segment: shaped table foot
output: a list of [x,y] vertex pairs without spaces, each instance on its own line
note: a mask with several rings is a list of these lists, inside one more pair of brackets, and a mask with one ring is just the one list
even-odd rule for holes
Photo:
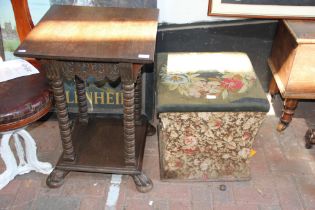
[[47,186],[49,186],[51,188],[57,188],[61,186],[64,182],[65,175],[66,176],[69,172],[69,171],[58,169],[54,169],[50,175],[48,177],[46,181]]
[[153,187],[153,183],[150,178],[149,178],[143,173],[142,173],[138,175],[133,175],[133,178],[136,185],[137,190],[140,192],[145,193],[150,191]]
[[152,124],[148,123],[147,132],[147,136],[151,136],[155,135],[156,131],[156,129]]
[[315,144],[315,130],[311,129],[308,129],[305,135],[305,145],[306,149],[308,149],[312,148],[312,145]]
[[282,132],[283,131],[287,128],[288,124],[281,122],[279,122],[276,128],[276,129],[278,132]]

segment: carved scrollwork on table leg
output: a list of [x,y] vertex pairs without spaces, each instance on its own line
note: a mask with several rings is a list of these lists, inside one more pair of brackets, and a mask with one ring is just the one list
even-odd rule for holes
[[57,115],[59,123],[59,126],[61,137],[63,149],[63,157],[62,155],[63,160],[68,161],[74,161],[75,159],[75,155],[72,141],[71,136],[71,128],[69,119],[68,114],[66,101],[63,80],[62,75],[61,73],[58,65],[56,65],[54,61],[42,61],[42,65],[45,70],[46,70],[46,74],[48,79],[51,80],[51,86],[52,86],[55,103],[55,106],[57,110]]
[[80,78],[76,76],[75,78],[76,88],[78,98],[79,112],[79,121],[83,123],[88,123],[88,110],[86,94],[85,85],[84,81],[80,79]]

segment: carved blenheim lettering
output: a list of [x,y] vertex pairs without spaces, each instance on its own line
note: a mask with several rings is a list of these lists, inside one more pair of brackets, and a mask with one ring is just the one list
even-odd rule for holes
[[70,99],[70,92],[68,91],[64,92],[66,93],[66,100],[67,104],[71,104],[76,102],[72,101],[72,99]]
[[94,104],[96,104],[96,105],[100,103],[101,104],[105,104],[105,98],[104,100],[105,95],[104,92],[94,92]]
[[[93,91],[89,92],[86,92],[86,93],[88,104],[103,105],[122,105],[123,99],[123,93],[121,92],[104,92]],[[78,104],[78,100],[77,96],[76,91],[72,91],[66,90],[66,100],[67,104],[71,105],[74,104]]]
[[87,100],[89,104],[93,103],[93,93],[95,92],[89,91],[91,92],[86,92]]
[[[116,104],[122,104],[123,98],[123,94],[119,92],[116,92],[115,96],[116,100]],[[121,100],[120,98],[121,96]]]
[[110,92],[107,92],[106,95],[107,101],[106,99],[107,104],[114,104],[114,94]]

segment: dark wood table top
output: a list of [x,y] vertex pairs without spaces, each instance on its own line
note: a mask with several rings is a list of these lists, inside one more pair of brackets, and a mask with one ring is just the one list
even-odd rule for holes
[[36,27],[32,30],[14,53],[16,56],[43,59],[107,62],[121,62],[144,63],[149,63],[153,62],[157,29],[158,9],[138,8],[117,8],[95,7],[69,6],[54,5],[48,11]]

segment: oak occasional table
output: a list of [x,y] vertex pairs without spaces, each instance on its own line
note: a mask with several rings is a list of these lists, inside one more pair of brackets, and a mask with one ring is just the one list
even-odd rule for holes
[[[63,148],[63,152],[55,168],[47,179],[47,185],[52,188],[61,186],[66,175],[72,171],[126,174],[132,176],[139,192],[146,192],[153,188],[152,181],[142,171],[142,162],[147,131],[150,126],[145,117],[141,115],[141,69],[143,65],[154,61],[154,56],[158,13],[158,9],[145,9],[64,6],[56,5],[51,7],[39,23],[30,33],[15,52],[15,56],[39,59],[42,67],[46,72],[47,77],[50,81],[54,96]],[[106,78],[110,81],[121,80],[123,92],[123,116],[106,118],[96,118],[88,115],[87,102],[85,91],[85,80],[92,75],[96,80],[100,81]],[[75,80],[79,104],[79,115],[71,127],[68,115],[63,83],[64,79]]]
[[315,74],[315,21],[307,20],[284,20],[279,23],[278,30],[275,39],[273,43],[271,55],[268,61],[270,67],[273,75],[273,78],[270,84],[269,91],[272,96],[279,92],[284,99],[284,106],[281,118],[277,128],[278,131],[283,131],[291,121],[293,115],[298,103],[298,99],[315,99],[315,84],[314,80]]

